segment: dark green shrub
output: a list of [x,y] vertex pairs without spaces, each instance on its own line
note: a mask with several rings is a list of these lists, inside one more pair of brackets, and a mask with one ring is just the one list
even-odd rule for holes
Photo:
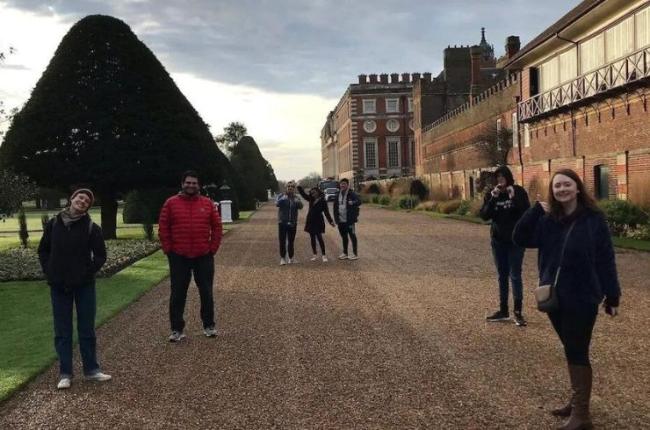
[[19,237],[23,248],[28,248],[29,231],[28,233],[27,222],[25,212],[23,208],[21,207],[18,214],[19,228]]
[[128,193],[125,199],[125,204],[123,212],[123,221],[127,224],[157,224],[160,211],[166,199],[172,196],[176,193],[175,189],[164,188],[166,189],[140,190],[135,190]]
[[372,197],[371,202],[374,204],[379,204],[379,198],[380,198],[379,194],[373,194]]
[[445,214],[449,214],[453,213],[457,211],[461,204],[461,200],[451,200],[444,202],[440,202],[438,206],[438,211],[441,213]]
[[361,201],[364,203],[371,203],[374,195],[363,193],[361,194],[360,195]]
[[378,204],[382,205],[387,206],[391,204],[391,197],[388,195],[380,195],[378,200]]
[[461,216],[467,215],[470,210],[471,206],[471,202],[467,200],[462,200],[459,205],[455,212],[459,215],[463,215]]
[[371,183],[367,188],[366,193],[371,194],[381,194],[381,190],[377,183]]
[[628,201],[620,200],[605,200],[598,203],[599,207],[603,210],[610,228],[614,234],[620,234],[625,228],[627,226],[634,228],[638,225],[646,224],[648,221],[648,214],[643,211],[642,209]]
[[154,227],[152,223],[144,223],[142,227],[145,234],[146,239],[150,241],[154,241]]
[[419,204],[420,200],[417,195],[405,195],[398,198],[398,207],[402,209],[413,209]]
[[421,202],[426,199],[428,195],[429,191],[425,184],[419,179],[414,179],[410,185],[410,189],[409,193],[418,197]]

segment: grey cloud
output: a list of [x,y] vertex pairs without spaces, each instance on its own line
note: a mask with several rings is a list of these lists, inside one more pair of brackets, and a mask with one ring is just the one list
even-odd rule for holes
[[236,84],[245,84],[269,90],[294,93],[312,93],[335,98],[361,73],[439,72],[442,67],[442,51],[446,45],[479,43],[481,26],[486,27],[488,40],[495,45],[496,53],[502,53],[505,38],[512,34],[521,36],[523,45],[580,1],[548,0],[542,3],[532,0],[515,0],[505,3],[497,0],[429,1],[398,3],[391,0],[357,1],[350,0],[316,1],[284,0],[222,0],[217,2],[205,0],[114,1],[109,3],[87,0],[51,1],[11,0],[6,2],[10,6],[44,14],[56,13],[63,16],[72,23],[88,14],[97,13],[109,14],[124,20],[138,32],[138,36],[162,59],[169,71],[191,73],[203,78]]

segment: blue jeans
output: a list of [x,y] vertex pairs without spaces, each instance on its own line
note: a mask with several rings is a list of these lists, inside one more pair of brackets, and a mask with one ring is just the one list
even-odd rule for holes
[[492,251],[498,275],[499,290],[500,310],[508,312],[509,278],[512,284],[514,304],[514,310],[519,313],[522,309],[523,295],[522,270],[522,266],[525,249],[512,243],[504,243],[492,239],[491,243]]
[[91,375],[99,371],[96,354],[95,318],[96,313],[96,303],[95,280],[83,286],[66,290],[61,286],[50,286],[54,325],[54,342],[60,365],[60,375],[72,377],[73,373],[72,361],[73,347],[72,337],[73,333],[73,305],[76,305],[78,338],[84,374]]

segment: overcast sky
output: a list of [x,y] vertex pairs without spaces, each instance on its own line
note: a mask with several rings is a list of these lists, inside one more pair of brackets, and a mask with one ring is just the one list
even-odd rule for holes
[[406,2],[383,0],[55,0],[0,0],[0,52],[12,45],[17,50],[0,68],[0,98],[8,107],[21,106],[49,62],[61,39],[75,22],[89,14],[106,14],[124,20],[166,67],[179,87],[216,134],[231,121],[243,121],[280,179],[300,178],[310,172],[321,170],[319,134],[328,114],[345,90],[362,73],[440,72],[442,66],[442,51],[447,45],[475,44],[480,41],[480,27],[485,26],[488,42],[494,44],[497,56],[503,55],[506,36],[519,35],[524,45],[580,2],[576,0],[447,0],[417,0]]

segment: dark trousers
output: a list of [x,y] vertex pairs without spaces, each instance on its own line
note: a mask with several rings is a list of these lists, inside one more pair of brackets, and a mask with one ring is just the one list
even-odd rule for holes
[[293,258],[294,254],[294,245],[296,233],[296,224],[291,224],[279,223],[279,246],[280,254],[281,258],[285,258],[288,251],[288,258]]
[[171,291],[169,309],[171,327],[172,331],[178,331],[182,332],[185,326],[185,322],[183,316],[189,284],[193,273],[195,282],[198,288],[201,304],[200,309],[200,313],[204,328],[215,326],[214,315],[213,283],[214,277],[214,258],[212,254],[207,254],[201,257],[191,258],[186,257],[170,252],[168,256],[170,271]]
[[590,343],[594,326],[596,321],[599,306],[595,305],[584,304],[570,307],[561,305],[560,310],[549,314],[549,318],[564,347],[565,354],[568,364],[582,366],[590,366],[589,353]]
[[310,233],[311,247],[314,255],[317,254],[316,243],[317,240],[320,247],[322,255],[326,254],[324,241],[322,235],[322,233]]
[[514,302],[514,310],[519,313],[522,309],[523,295],[522,270],[522,266],[525,249],[512,243],[504,243],[492,239],[491,243],[492,251],[498,275],[500,309],[503,311],[508,311],[509,279],[512,284],[512,290]]
[[72,339],[73,333],[73,308],[76,304],[78,338],[84,374],[90,375],[99,371],[96,354],[96,336],[95,332],[96,298],[95,283],[93,279],[89,284],[79,287],[66,290],[61,286],[51,286],[50,290],[51,294],[55,337],[54,342],[60,365],[60,375],[72,377],[73,373],[73,343]]
[[357,256],[357,239],[355,229],[355,223],[349,223],[338,223],[338,229],[342,239],[343,247],[343,253],[348,254],[348,236],[352,244],[353,253]]

